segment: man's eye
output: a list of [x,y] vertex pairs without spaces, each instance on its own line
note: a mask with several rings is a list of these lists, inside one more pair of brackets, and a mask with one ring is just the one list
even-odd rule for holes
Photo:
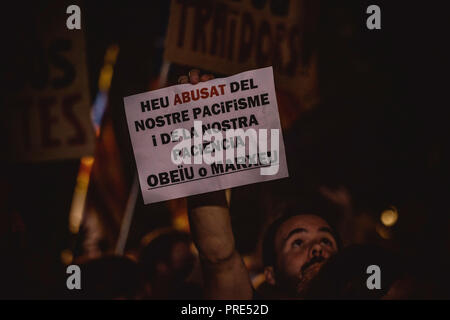
[[293,241],[292,244],[293,247],[302,246],[300,245],[304,242],[300,239],[297,239]]
[[323,243],[326,245],[332,246],[332,244],[331,240],[330,240],[327,238],[323,238],[322,240],[322,244]]

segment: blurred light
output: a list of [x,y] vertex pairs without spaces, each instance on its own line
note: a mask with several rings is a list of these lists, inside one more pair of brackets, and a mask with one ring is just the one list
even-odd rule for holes
[[116,44],[109,46],[105,54],[104,60],[104,64],[100,72],[99,80],[98,82],[99,90],[107,92],[110,88],[114,70],[114,66],[119,52],[119,48]]
[[115,44],[109,46],[105,54],[104,61],[105,59],[105,63],[115,64],[119,51],[119,46]]
[[230,206],[231,198],[231,189],[226,189],[225,191],[225,195],[228,206]]
[[187,215],[178,215],[174,217],[172,222],[175,229],[180,231],[189,232],[189,223]]
[[83,157],[81,160],[81,162],[83,165],[91,167],[93,165],[94,161],[94,157]]
[[68,249],[64,249],[61,253],[61,260],[63,264],[68,265],[72,263],[73,259],[73,255],[72,251]]
[[392,236],[391,230],[390,230],[383,225],[379,224],[376,225],[376,230],[379,236],[382,238],[387,240],[391,238]]
[[99,90],[104,91],[108,91],[110,87],[113,74],[113,66],[109,64],[107,64],[103,66],[101,70],[98,84],[99,88]]
[[199,254],[198,250],[194,243],[192,241],[190,245],[190,250],[193,254],[194,256],[198,256]]
[[91,117],[95,127],[98,132],[100,129],[101,124],[103,116],[106,110],[108,100],[108,96],[107,92],[101,91],[99,91],[94,101],[91,113]]
[[179,199],[174,199],[167,202],[168,207],[171,213],[171,219],[173,228],[179,231],[186,232],[190,233],[187,209],[187,201],[183,197]]
[[99,91],[98,92],[93,105],[91,117],[96,131],[96,135],[98,136],[100,132],[100,127],[102,119],[108,103],[108,92],[110,88],[114,72],[114,66],[116,62],[119,51],[119,48],[115,43],[107,48],[104,59],[104,63],[100,71],[98,82]]
[[77,234],[82,220],[85,203],[89,182],[91,170],[94,162],[94,157],[83,157],[81,161],[74,193],[70,212],[69,217],[69,229],[73,234]]
[[382,212],[380,217],[381,221],[385,226],[390,227],[394,225],[397,222],[398,218],[398,212],[396,208],[397,207],[392,206]]
[[253,277],[251,280],[253,287],[253,288],[257,288],[262,284],[265,282],[266,278],[264,274],[265,273],[260,273]]

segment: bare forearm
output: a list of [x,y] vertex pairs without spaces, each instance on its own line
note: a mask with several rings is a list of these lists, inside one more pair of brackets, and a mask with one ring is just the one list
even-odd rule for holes
[[205,297],[213,299],[251,299],[253,294],[252,288],[248,272],[239,254],[236,250],[231,224],[229,212],[225,198],[224,191],[200,195],[188,199],[188,205],[191,233],[197,248],[199,252],[204,274],[205,286]]
[[188,208],[191,231],[193,239],[202,258],[212,263],[217,263],[230,257],[234,251],[234,239],[232,231],[229,210],[226,202],[225,195],[223,191],[193,196],[188,199]]
[[[253,293],[249,275],[240,255],[236,250],[231,224],[228,206],[226,200],[224,190],[210,193],[188,197],[188,208],[191,233],[195,244],[199,252],[204,274],[205,286],[205,296],[208,298],[219,299],[250,299]],[[185,83],[189,82],[194,85],[200,81],[207,81],[214,78],[212,75],[204,75],[200,77],[198,70],[191,70],[188,77],[180,77],[179,83]]]
[[236,250],[228,259],[217,264],[212,264],[206,261],[202,261],[202,267],[204,275],[204,293],[206,299],[232,299],[245,300],[252,299],[253,295],[253,290],[248,272],[238,252]]

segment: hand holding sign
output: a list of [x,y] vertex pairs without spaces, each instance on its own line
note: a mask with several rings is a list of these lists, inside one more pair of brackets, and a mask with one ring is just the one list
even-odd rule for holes
[[186,196],[224,189],[247,184],[278,179],[288,175],[274,86],[272,67],[268,67],[220,79],[215,79],[205,82],[213,77],[209,75],[202,75],[196,70],[191,71],[189,77],[184,76],[179,79],[183,84],[153,91],[124,98],[127,120],[138,170],[141,188],[145,204]]
[[178,78],[178,83],[181,84],[190,83],[194,85],[198,83],[199,81],[203,82],[214,79],[214,76],[211,74],[204,74],[200,76],[200,71],[196,69],[194,69],[190,71],[188,76],[183,75]]

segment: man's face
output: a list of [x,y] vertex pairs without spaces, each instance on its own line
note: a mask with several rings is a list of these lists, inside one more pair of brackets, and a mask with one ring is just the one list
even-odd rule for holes
[[308,287],[310,282],[316,275],[327,259],[333,255],[338,250],[336,241],[332,235],[331,228],[326,221],[319,217],[314,215],[299,215],[291,218],[284,222],[279,228],[275,236],[275,247],[277,259],[276,266],[273,272],[273,283],[275,283],[280,287],[297,296],[301,296]]

